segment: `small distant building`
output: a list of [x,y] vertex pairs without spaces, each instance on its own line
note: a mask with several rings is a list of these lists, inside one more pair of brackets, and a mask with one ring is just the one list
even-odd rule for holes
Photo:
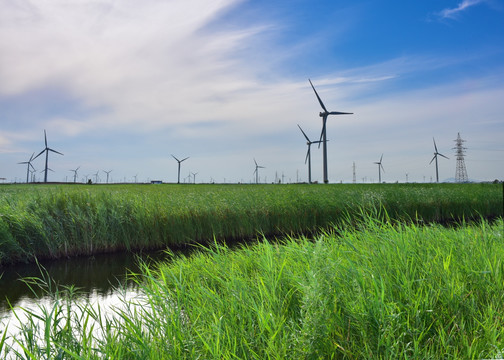
[[162,180],[151,180],[151,184],[162,184]]

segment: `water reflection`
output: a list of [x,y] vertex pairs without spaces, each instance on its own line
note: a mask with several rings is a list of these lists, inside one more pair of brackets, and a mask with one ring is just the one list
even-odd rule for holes
[[[83,297],[110,296],[119,284],[126,285],[127,279],[126,275],[130,272],[139,273],[139,259],[150,264],[166,258],[165,252],[159,251],[136,255],[131,253],[103,254],[94,256],[42,262],[41,265],[57,285],[68,286],[73,285],[78,288]],[[0,269],[0,318],[4,317],[9,310],[9,302],[14,308],[22,302],[24,306],[27,301],[36,301],[37,297],[32,292],[20,279],[28,277],[41,277],[41,272],[37,264],[20,264]],[[42,296],[42,290],[37,294]]]

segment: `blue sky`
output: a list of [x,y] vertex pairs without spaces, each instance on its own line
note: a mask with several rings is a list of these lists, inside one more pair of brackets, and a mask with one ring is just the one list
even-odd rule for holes
[[[354,112],[350,115],[329,117],[327,128],[330,182],[352,182],[354,162],[357,182],[377,182],[378,174],[376,163],[383,153],[383,182],[428,181],[435,178],[435,164],[429,164],[434,152],[433,136],[440,152],[450,159],[439,159],[440,180],[455,177],[456,160],[453,148],[458,132],[466,142],[466,167],[470,179],[483,180],[504,179],[504,6],[501,0],[331,1],[144,0],[67,1],[47,0],[0,0],[0,176],[10,181],[26,181],[26,166],[18,164],[43,150],[45,128],[50,147],[65,154],[49,155],[49,181],[73,181],[73,169],[79,167],[78,181],[98,175],[105,182],[105,170],[112,170],[109,181],[177,181],[177,162],[170,156],[191,157],[182,164],[182,180],[196,172],[196,182],[253,182],[254,159],[265,168],[260,170],[261,183],[283,177],[285,182],[307,181],[307,167],[304,162],[307,147],[297,124],[315,141],[321,132],[320,107],[307,79],[312,81],[329,111]],[[312,146],[312,179],[322,181],[322,150]],[[43,179],[43,156],[34,160],[37,181]]]

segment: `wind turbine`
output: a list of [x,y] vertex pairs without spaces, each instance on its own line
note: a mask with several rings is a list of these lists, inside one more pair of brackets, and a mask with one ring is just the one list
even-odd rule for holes
[[93,174],[95,177],[95,184],[97,184],[99,179],[99,175],[98,177],[99,173],[99,171],[98,171],[94,174]]
[[381,183],[381,170],[385,171],[384,170],[384,169],[382,165],[382,162],[383,154],[382,154],[379,162],[375,162],[373,163],[378,165],[379,173],[379,183]]
[[109,179],[109,175],[112,170],[108,170],[110,171],[102,171],[105,172],[107,174],[107,178],[106,182],[108,185]]
[[185,159],[180,160],[177,158],[172,154],[172,156],[178,163],[178,179],[177,183],[180,184],[180,173],[181,163],[189,158],[190,157],[183,158]]
[[68,171],[73,171],[74,173],[74,183],[76,183],[77,173],[77,172],[80,167],[81,166],[77,167],[76,169],[71,169]]
[[194,184],[196,184],[195,179],[195,178],[198,173],[192,173],[191,171],[192,176],[193,174]]
[[339,115],[352,114],[354,113],[340,112],[334,111],[328,112],[325,106],[314,87],[309,78],[309,81],[321,106],[324,111],[319,113],[319,115],[323,120],[323,125],[320,139],[323,143],[323,166],[324,184],[329,182],[328,178],[327,163],[327,146],[326,125],[327,117],[330,115]]
[[262,166],[260,166],[258,165],[254,157],[255,169],[254,173],[256,176],[256,184],[260,183],[259,182],[258,169],[261,168],[266,168]]
[[27,181],[25,182],[29,183],[30,166],[33,170],[35,170],[34,166],[30,163],[34,160],[34,153],[33,153],[28,161],[22,162],[17,163],[20,164],[27,164]]
[[435,150],[434,155],[432,159],[429,164],[431,164],[435,159],[436,171],[436,180],[437,184],[439,182],[438,169],[438,155],[439,155],[447,159],[449,158],[447,157],[442,154],[438,152],[436,144],[434,138],[433,139]]
[[[319,145],[321,141],[311,141],[299,125],[298,123],[299,130],[300,129],[307,141],[306,145],[307,143],[308,148],[305,160],[305,165],[308,160],[308,180],[310,184],[312,183],[311,178],[311,145],[315,143],[319,143]],[[283,182],[283,173],[282,175],[282,184]]]
[[44,128],[45,145],[45,149],[42,150],[33,160],[45,152],[46,152],[45,166],[44,173],[44,182],[47,183],[48,161],[48,157],[49,151],[51,151],[61,155],[65,155],[55,150],[48,147],[47,142],[46,130]]
[[35,172],[36,174],[36,170],[34,167],[31,171],[30,169],[31,177],[31,182],[35,182],[36,178]]

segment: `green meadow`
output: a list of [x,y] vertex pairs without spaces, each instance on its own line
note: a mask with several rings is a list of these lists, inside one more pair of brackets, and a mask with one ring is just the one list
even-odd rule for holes
[[386,215],[392,219],[419,223],[448,222],[503,216],[502,184],[446,184],[302,185],[126,185],[29,185],[6,185],[0,187],[0,266],[19,261],[32,261],[36,259],[67,257],[107,252],[155,249],[224,240],[236,240],[249,239],[261,235],[268,237],[288,235],[314,235],[334,225],[356,221],[367,214],[373,214],[379,221]]
[[31,359],[492,359],[501,358],[504,351],[504,244],[502,219],[453,226],[405,224],[386,217],[379,221],[373,216],[364,216],[359,220],[349,219],[318,234],[316,238],[286,237],[281,241],[271,242],[264,240],[232,249],[216,243],[188,256],[173,254],[171,260],[154,268],[144,266],[141,274],[131,275],[137,282],[142,295],[133,300],[124,299],[122,307],[104,316],[100,307],[73,300],[77,290],[71,287],[56,289],[49,279],[28,279],[28,283],[50,289],[56,301],[39,314],[28,311],[26,323],[13,338],[0,330],[0,358]]

